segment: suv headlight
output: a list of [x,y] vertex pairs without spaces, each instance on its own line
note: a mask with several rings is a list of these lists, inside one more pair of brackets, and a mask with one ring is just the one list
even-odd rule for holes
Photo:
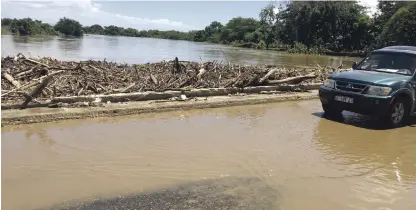
[[382,96],[386,96],[390,94],[388,93],[390,93],[392,89],[389,87],[374,86],[370,86],[366,92],[366,94],[373,95]]
[[334,89],[335,87],[335,81],[331,79],[326,79],[328,80],[325,80],[323,84],[325,87],[332,88]]

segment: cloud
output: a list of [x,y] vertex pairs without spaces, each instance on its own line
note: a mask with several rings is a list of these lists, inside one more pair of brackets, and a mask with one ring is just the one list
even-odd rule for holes
[[371,15],[377,12],[377,8],[378,0],[360,0],[357,2],[363,6],[369,7],[368,8],[368,14]]
[[101,9],[101,5],[90,0],[67,0],[31,1],[25,0],[2,0],[1,4],[2,12],[2,18],[6,17],[13,18],[24,18],[29,17],[33,19],[38,19],[51,24],[56,23],[61,17],[65,17],[74,19],[85,25],[99,24],[105,26],[112,25],[135,28],[141,30],[157,29],[162,30],[171,30],[188,31],[193,29],[193,28],[181,22],[164,19],[151,19],[140,17],[136,17],[107,12]]

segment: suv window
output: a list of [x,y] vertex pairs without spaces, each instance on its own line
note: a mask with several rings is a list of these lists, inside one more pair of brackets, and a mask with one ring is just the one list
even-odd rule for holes
[[378,71],[382,72],[409,75],[413,75],[416,69],[416,56],[408,54],[403,53],[385,52],[380,52],[376,53],[373,53],[362,61],[356,68],[357,70]]

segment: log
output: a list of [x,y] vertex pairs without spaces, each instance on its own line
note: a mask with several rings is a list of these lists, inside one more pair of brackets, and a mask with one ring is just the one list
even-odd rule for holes
[[257,82],[259,79],[259,75],[255,75],[255,76],[251,78],[248,82],[243,85],[243,87],[254,86],[255,86]]
[[43,76],[32,81],[35,81],[24,86],[22,86],[18,88],[13,89],[1,95],[1,97],[8,95],[11,93],[15,92],[19,90],[24,90],[28,88],[32,87],[36,85],[41,81],[46,78],[50,76],[52,76],[60,73],[64,71],[63,70],[57,71],[52,73],[48,75]]
[[25,58],[25,60],[35,64],[43,66],[47,68],[49,68],[49,66],[45,64],[39,62],[28,58]]
[[14,56],[13,60],[15,61],[19,61],[17,60],[21,57],[25,58],[25,56],[21,53],[19,53],[15,56]]
[[6,72],[5,71],[2,75],[5,79],[11,83],[15,88],[20,88],[21,86],[22,85],[11,76],[11,75]]
[[223,87],[227,88],[232,86],[236,83],[238,82],[239,78],[240,77],[238,77],[234,78],[231,82],[228,83]]
[[[5,71],[2,75],[5,79],[11,83],[15,88],[20,88],[21,86],[20,82],[16,81],[11,75],[6,72]],[[19,93],[23,95],[26,99],[32,99],[32,97],[27,93],[23,91],[17,91],[17,93]]]
[[201,79],[201,77],[205,74],[206,70],[203,68],[202,67],[199,71],[198,75],[197,73],[197,78],[200,79]]
[[180,73],[181,71],[181,67],[179,63],[179,61],[177,57],[176,56],[174,61],[173,68],[173,73]]
[[[92,102],[98,99],[104,102],[108,101],[113,102],[137,101],[158,100],[162,100],[180,96],[185,94],[187,98],[198,97],[225,96],[230,94],[234,94],[244,91],[240,88],[231,87],[233,88],[211,88],[189,89],[180,89],[176,88],[172,90],[161,92],[147,91],[149,92],[141,92],[123,93],[104,95],[100,94],[100,95],[71,96],[67,97],[56,97],[51,100],[51,103],[65,103],[88,102]],[[268,86],[264,86],[250,87],[244,88],[245,93],[255,94],[264,91],[292,91],[296,89],[311,90],[318,89],[320,84],[296,85]]]
[[132,84],[120,91],[121,93],[125,93],[126,92],[130,89],[136,85],[136,83],[134,83]]
[[102,72],[102,70],[97,68],[97,67],[90,65],[87,66],[93,69],[98,72]]
[[21,72],[15,75],[17,77],[15,78],[20,78],[24,76],[33,72],[38,66],[37,64],[36,66],[34,66],[30,69],[26,71]]
[[199,71],[199,73],[195,75],[183,82],[179,85],[180,88],[184,87],[189,84],[192,80],[196,78],[201,79],[202,77],[206,72],[207,71],[203,68],[202,67]]
[[158,92],[150,91],[148,92],[121,93],[105,95],[101,94],[97,95],[75,96],[63,97],[56,97],[51,100],[51,103],[57,103],[61,102],[64,103],[87,102],[92,102],[98,99],[103,102],[108,102],[106,101],[115,102],[138,101],[155,100],[168,99],[174,97],[179,97],[182,93],[179,91],[172,91]]
[[322,68],[315,60],[314,62],[318,67],[319,69],[323,69]]
[[295,84],[297,84],[303,81],[308,79],[312,79],[317,77],[317,75],[313,74],[308,74],[308,75],[293,77],[287,78],[280,80],[270,80],[266,82],[266,84],[271,85],[278,85],[286,83]]
[[158,81],[154,75],[152,74],[150,74],[150,77],[152,81],[155,85],[158,85]]
[[29,102],[33,100],[32,99],[37,97],[42,91],[49,83],[52,80],[53,76],[54,75],[49,75],[30,93],[30,98],[27,98],[23,103],[21,109],[22,109],[26,108]]
[[277,71],[279,70],[276,68],[271,69],[265,76],[264,76],[257,82],[260,84],[261,84],[265,81],[272,75]]
[[[280,91],[293,91],[298,89],[307,91],[308,90],[317,90],[322,83],[312,83],[314,84],[298,85],[290,85],[268,86],[264,86],[248,87],[243,89],[239,88],[213,88],[191,89],[178,89],[162,92],[153,92],[155,91],[145,92],[124,93],[105,95],[89,95],[81,96],[59,97],[54,98],[49,102],[44,102],[37,104],[28,104],[27,107],[44,107],[52,104],[61,103],[66,103],[73,104],[83,102],[92,102],[98,100],[104,102],[110,101],[111,102],[137,101],[158,100],[167,100],[174,97],[179,97],[184,94],[188,98],[199,97],[222,96],[226,96],[231,94],[235,94],[243,92],[249,94]],[[2,104],[2,109],[13,109],[20,108],[21,104]]]

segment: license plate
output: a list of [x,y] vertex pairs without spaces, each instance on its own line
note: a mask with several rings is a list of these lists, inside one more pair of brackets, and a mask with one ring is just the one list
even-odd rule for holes
[[354,99],[350,97],[340,96],[335,96],[334,100],[335,99],[336,101],[345,102],[343,103],[348,103],[352,104],[354,100]]

